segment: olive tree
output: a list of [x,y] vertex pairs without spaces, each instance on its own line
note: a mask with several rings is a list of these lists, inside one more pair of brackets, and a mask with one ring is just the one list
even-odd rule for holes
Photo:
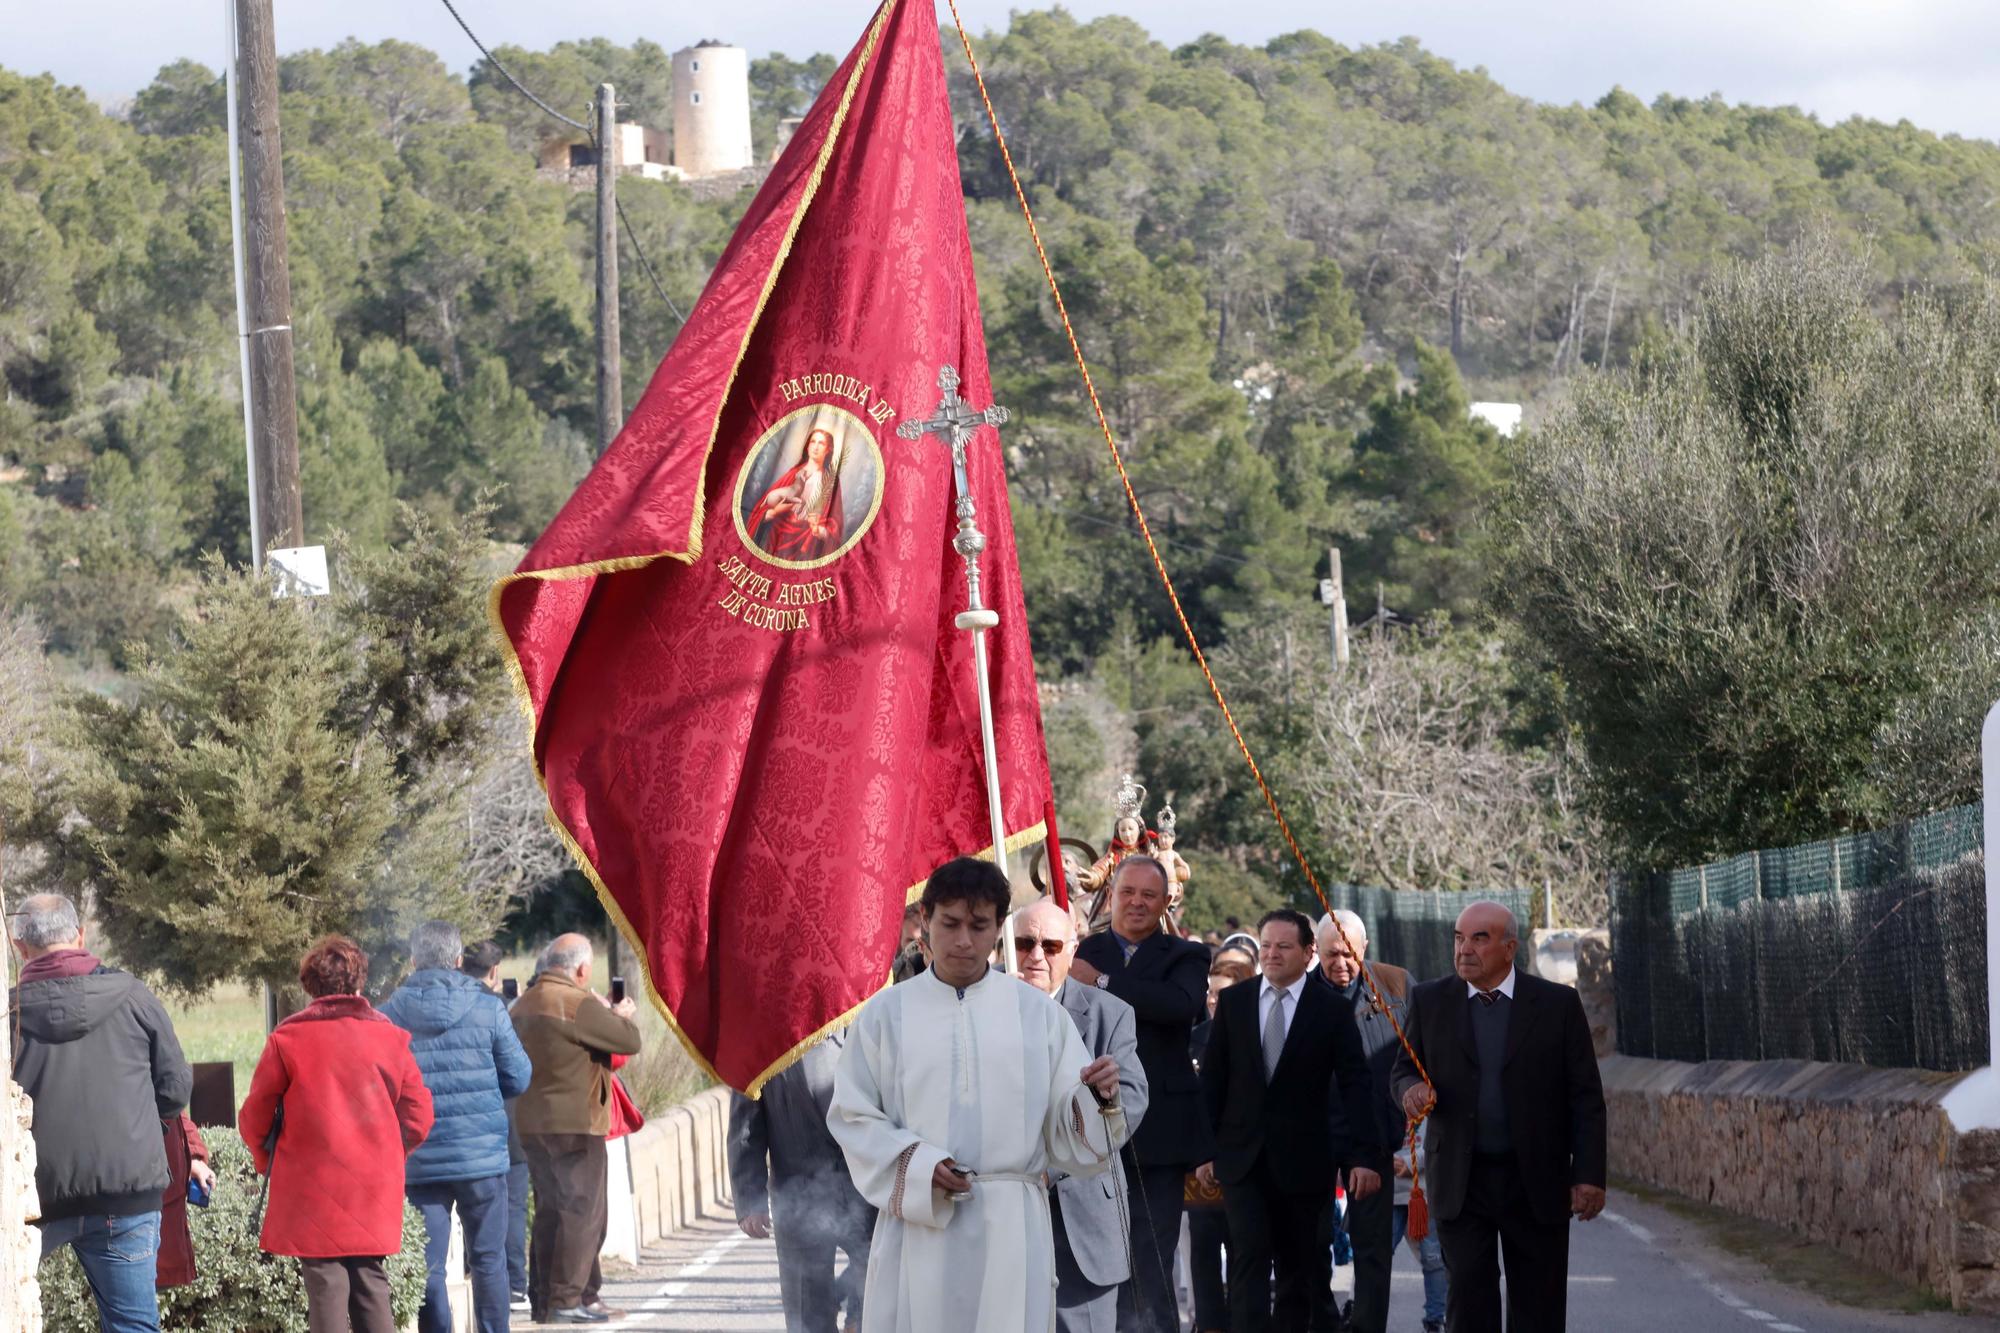
[[[1626,857],[1657,865],[1818,838],[1911,814],[1892,794],[1919,791],[1927,805],[1971,799],[1969,764],[1943,765],[1959,779],[1912,788],[1884,768],[1901,762],[1884,729],[1904,735],[1937,713],[1938,659],[2000,605],[2000,300],[1991,285],[1950,295],[1916,292],[1886,313],[1875,308],[1867,264],[1815,232],[1786,253],[1730,268],[1710,290],[1690,332],[1652,344],[1628,372],[1585,375],[1543,428],[1519,442],[1510,491],[1497,522],[1502,553],[1496,567],[1504,603],[1553,671],[1588,758],[1588,797]],[[1977,724],[1932,727],[1933,744],[1966,754],[1977,747]]]

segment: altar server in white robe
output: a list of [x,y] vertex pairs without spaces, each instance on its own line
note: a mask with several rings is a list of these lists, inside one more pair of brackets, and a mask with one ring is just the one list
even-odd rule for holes
[[987,965],[1011,899],[1007,881],[991,863],[961,857],[938,870],[927,883],[921,905],[933,961],[930,970],[875,995],[856,1018],[836,1078],[828,1123],[860,1192],[880,1210],[870,1254],[864,1303],[864,1333],[1038,1333],[1055,1328],[1057,1282],[1045,1172],[1091,1175],[1110,1166],[1127,1135],[1115,1059],[1091,1059],[1068,1013],[1042,992]]

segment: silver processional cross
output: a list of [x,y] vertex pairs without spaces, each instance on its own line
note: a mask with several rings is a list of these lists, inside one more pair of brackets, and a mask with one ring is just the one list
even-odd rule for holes
[[[972,634],[973,650],[995,863],[1004,875],[1007,871],[1006,844],[984,631],[998,626],[998,612],[985,607],[981,598],[979,558],[987,543],[976,522],[976,505],[969,486],[966,447],[982,425],[997,427],[1009,421],[1009,410],[995,405],[975,410],[958,395],[961,378],[953,366],[941,366],[937,381],[943,397],[930,420],[904,420],[897,429],[898,437],[914,441],[933,435],[951,447],[958,526],[952,545],[965,561],[968,603],[966,610],[955,617],[955,626]],[[1008,958],[1009,971],[1017,971],[1010,929],[1004,930],[1002,944]]]

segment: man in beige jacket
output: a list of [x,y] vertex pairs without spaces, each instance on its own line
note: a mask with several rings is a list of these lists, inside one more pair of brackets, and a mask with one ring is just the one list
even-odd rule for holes
[[512,1009],[512,1022],[533,1066],[532,1082],[515,1103],[515,1121],[528,1164],[536,1201],[531,1250],[530,1305],[536,1322],[587,1324],[608,1322],[612,1315],[594,1298],[593,1269],[607,1226],[607,1161],[605,1138],[610,1126],[610,1056],[637,1053],[642,1045],[630,997],[610,1005],[589,988],[593,956],[590,940],[575,933],[557,937],[539,956],[536,975]]

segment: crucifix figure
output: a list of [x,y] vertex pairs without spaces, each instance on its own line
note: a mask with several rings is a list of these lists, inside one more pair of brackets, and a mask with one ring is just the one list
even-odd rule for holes
[[[998,427],[1010,419],[1007,409],[995,405],[976,410],[959,397],[960,376],[953,366],[941,366],[937,382],[943,396],[934,415],[928,420],[905,419],[896,430],[900,438],[914,441],[933,435],[951,448],[958,526],[952,545],[965,562],[968,602],[966,610],[955,617],[955,626],[972,634],[973,651],[995,863],[1004,875],[1007,871],[1006,842],[984,632],[999,625],[998,613],[982,605],[979,560],[987,541],[976,525],[976,506],[969,486],[966,447],[982,425]],[[1017,971],[1011,927],[1001,933],[1009,972]]]
[[983,639],[978,632],[998,625],[998,614],[982,607],[978,558],[986,543],[976,524],[976,508],[969,486],[965,448],[981,425],[1002,426],[1011,418],[1007,409],[996,405],[978,411],[963,401],[957,392],[961,381],[955,368],[947,364],[939,370],[938,383],[943,395],[933,418],[922,421],[905,419],[898,427],[899,438],[915,441],[929,434],[945,442],[951,449],[957,502],[958,532],[952,544],[967,564],[968,609],[954,620],[958,627],[975,632],[975,654],[980,663],[982,702],[986,699]]

